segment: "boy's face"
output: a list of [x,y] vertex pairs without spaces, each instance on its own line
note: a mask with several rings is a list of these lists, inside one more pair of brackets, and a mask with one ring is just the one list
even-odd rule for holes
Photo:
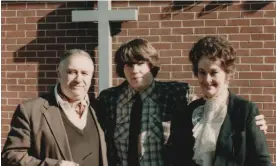
[[150,66],[149,66],[148,62],[142,61],[139,62],[134,64],[125,64],[124,67],[124,72],[126,79],[131,87],[135,89],[137,91],[142,91],[148,87],[149,87],[153,80],[153,76],[150,70]]

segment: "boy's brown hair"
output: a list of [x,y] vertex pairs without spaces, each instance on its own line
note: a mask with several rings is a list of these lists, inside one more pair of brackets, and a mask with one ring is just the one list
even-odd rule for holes
[[156,50],[149,42],[144,39],[140,38],[136,38],[120,46],[120,48],[115,52],[115,56],[116,72],[119,77],[125,78],[124,69],[125,64],[137,64],[141,62],[148,62],[150,68],[151,74],[152,72],[153,77],[156,77],[160,68],[159,65],[159,58]]

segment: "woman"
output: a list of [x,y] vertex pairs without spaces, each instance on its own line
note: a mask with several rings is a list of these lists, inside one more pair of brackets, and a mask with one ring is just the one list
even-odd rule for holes
[[[191,128],[186,131],[192,130],[192,134],[194,139],[193,150],[191,155],[193,160],[197,165],[206,166],[230,166],[234,165],[249,166],[264,166],[271,165],[271,161],[268,150],[264,134],[256,125],[255,120],[255,116],[259,114],[257,106],[253,103],[237,96],[228,89],[229,83],[234,73],[235,59],[236,54],[234,49],[226,39],[219,37],[211,36],[207,36],[195,43],[189,54],[189,58],[192,63],[194,75],[197,77],[203,96],[202,98],[194,101],[188,107],[191,123]],[[184,149],[188,154],[192,151],[188,148]],[[187,162],[192,162],[188,160]]]

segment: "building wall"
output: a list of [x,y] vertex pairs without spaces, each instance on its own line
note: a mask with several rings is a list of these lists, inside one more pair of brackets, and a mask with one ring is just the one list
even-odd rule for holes
[[[193,86],[195,93],[199,93],[195,78],[192,74],[190,64],[188,60],[188,52],[194,42],[205,35],[218,35],[227,37],[237,50],[237,71],[231,85],[231,89],[239,95],[256,102],[261,111],[266,117],[268,129],[267,139],[272,158],[276,163],[276,40],[276,2],[236,2],[220,3],[211,1],[194,3],[195,2],[171,1],[154,1],[132,2],[123,1],[121,2],[112,2],[113,9],[138,9],[139,15],[138,21],[133,21],[112,23],[113,47],[114,51],[122,43],[136,37],[142,37],[148,40],[158,49],[161,63],[161,70],[158,76],[158,80],[174,80],[188,82]],[[97,74],[97,26],[95,22],[71,23],[71,10],[91,9],[96,6],[96,2],[1,2],[2,51],[1,61],[2,101],[1,110],[2,130],[1,143],[4,144],[9,128],[10,121],[17,104],[27,99],[35,97],[45,92],[56,83],[56,69],[59,57],[66,50],[73,48],[79,48],[89,51],[96,62],[96,70],[91,91],[97,95],[98,83]],[[123,80],[117,79],[114,72],[113,84],[117,85]]]

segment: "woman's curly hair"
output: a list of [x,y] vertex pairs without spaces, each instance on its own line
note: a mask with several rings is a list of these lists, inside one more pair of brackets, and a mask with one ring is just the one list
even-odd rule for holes
[[228,40],[222,37],[216,36],[206,36],[195,43],[189,53],[189,60],[191,61],[193,69],[192,69],[195,76],[198,76],[198,66],[199,60],[203,57],[209,57],[207,58],[214,61],[219,60],[220,60],[222,69],[230,76],[234,76],[233,75],[235,71],[235,60],[236,52]]

